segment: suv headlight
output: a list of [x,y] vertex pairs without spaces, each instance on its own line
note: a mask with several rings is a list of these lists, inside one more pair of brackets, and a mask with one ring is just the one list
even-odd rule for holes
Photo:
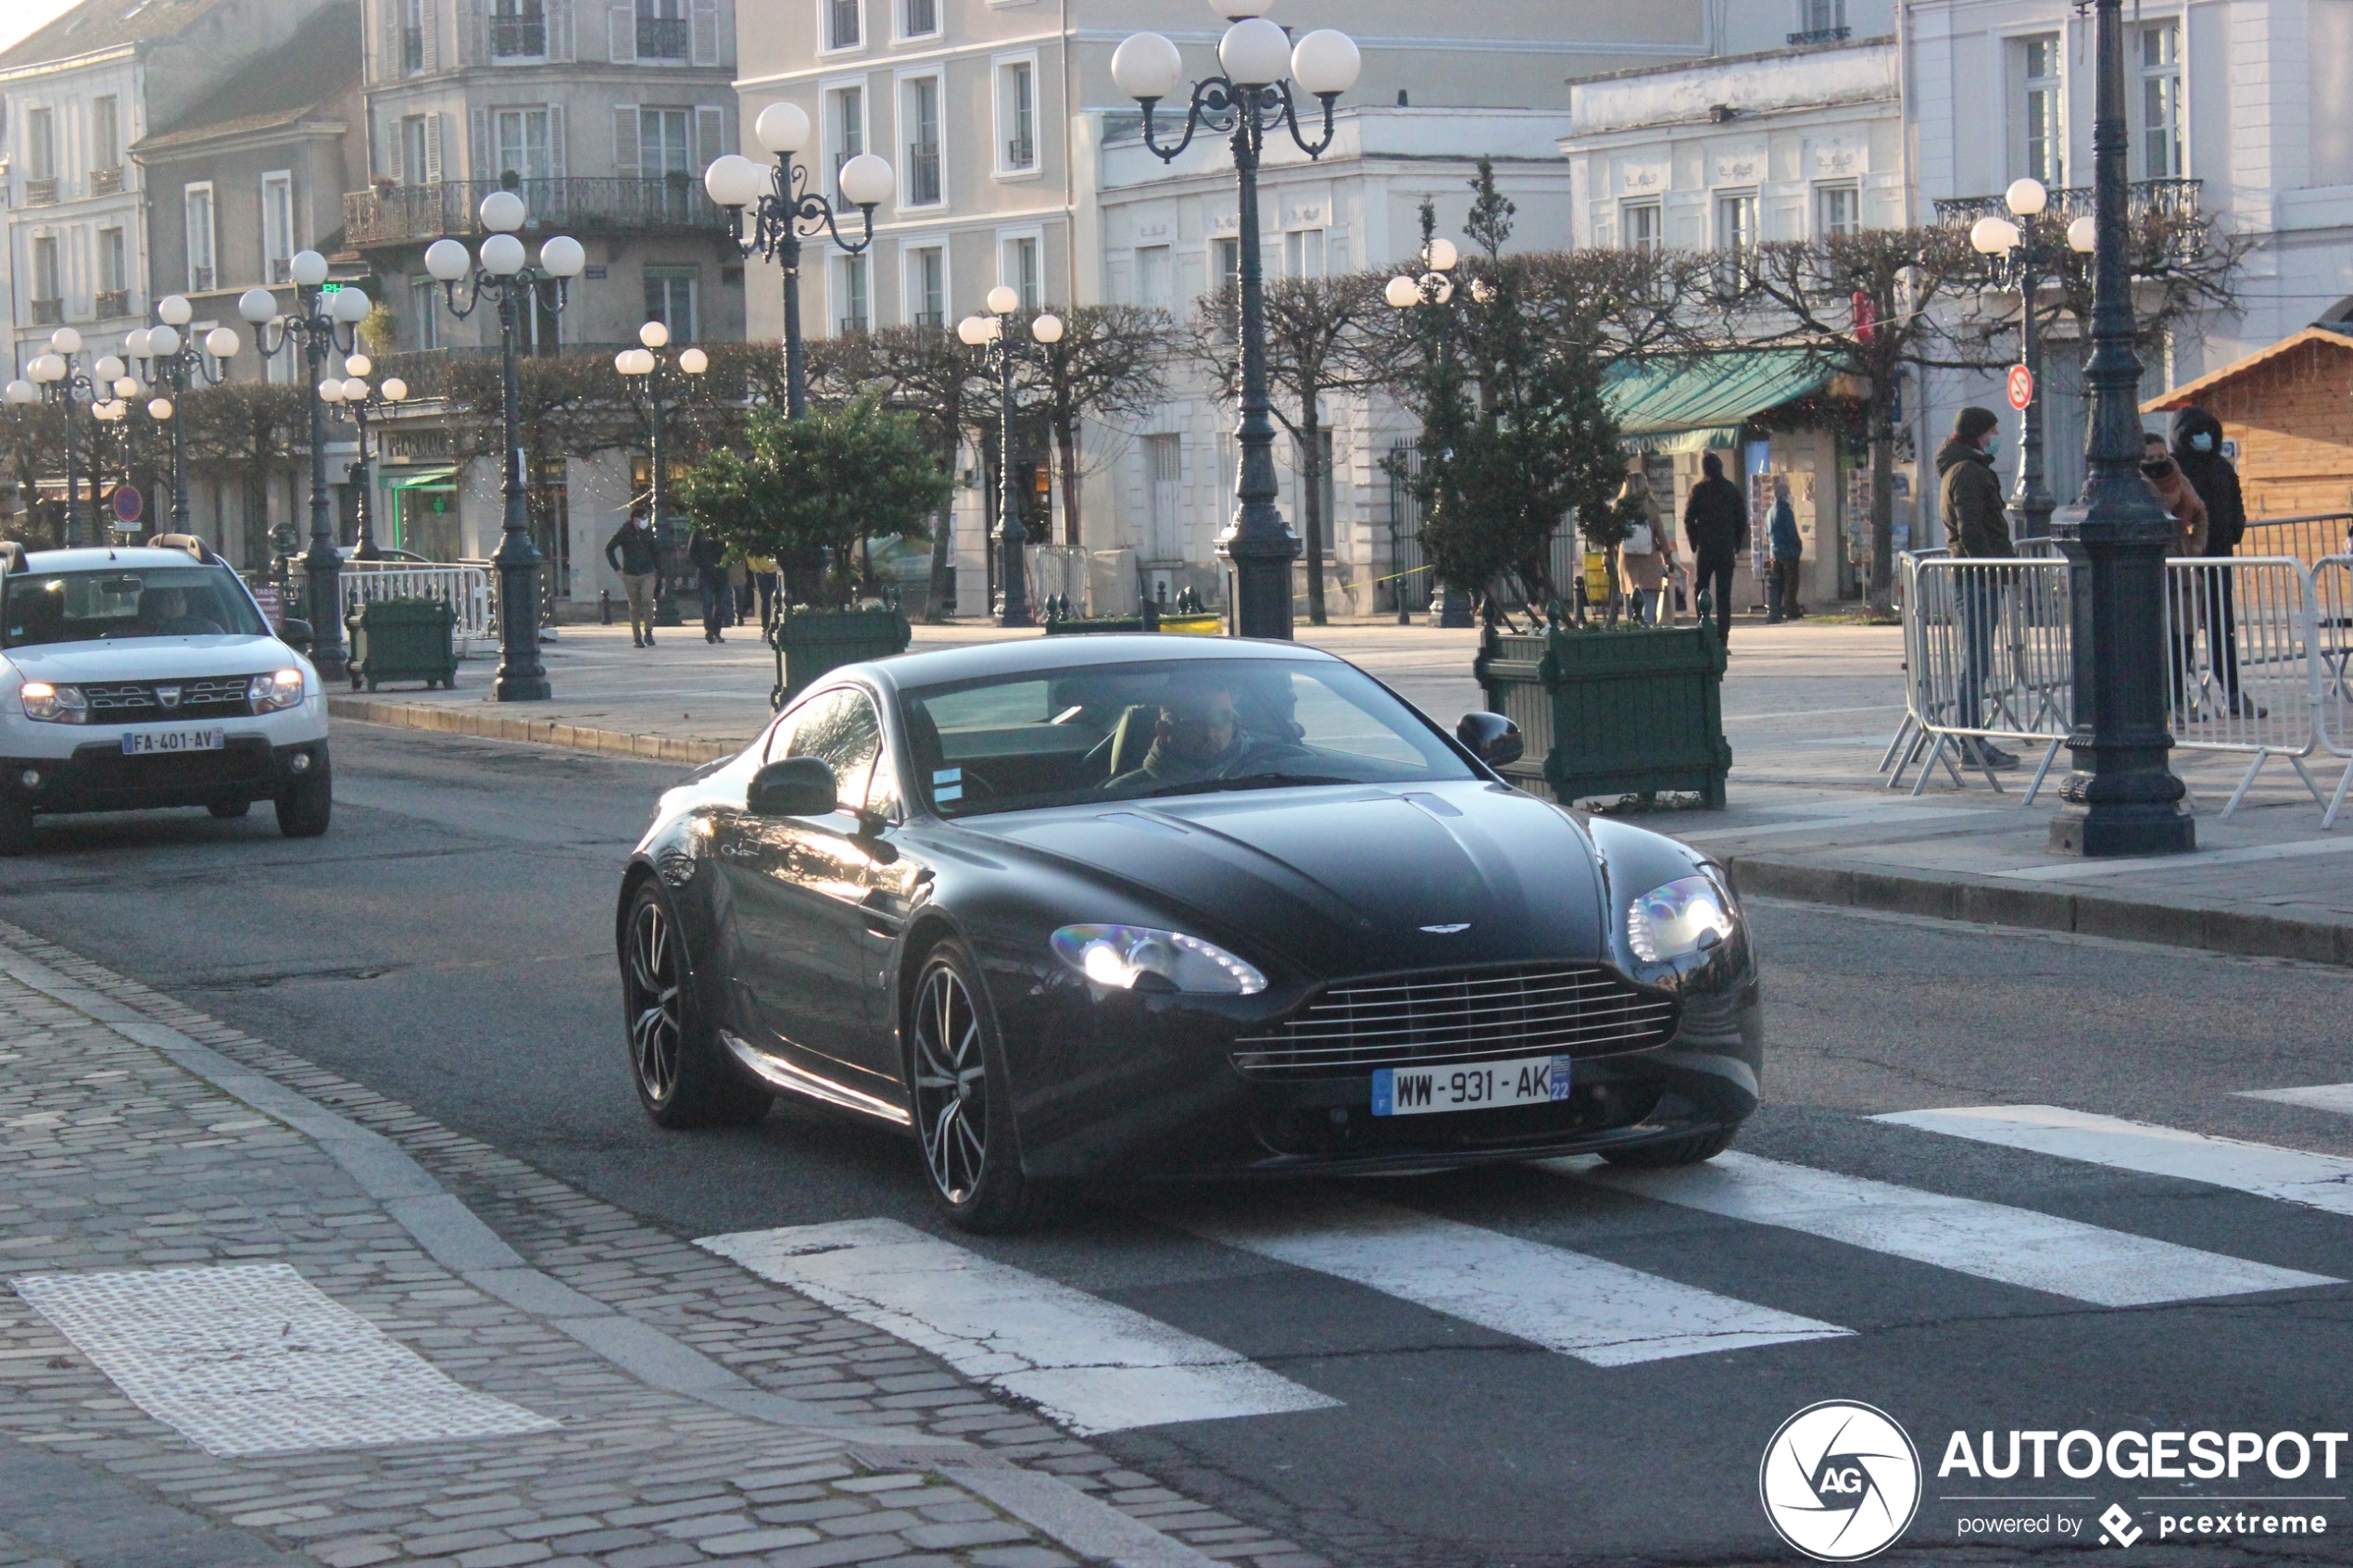
[[1264,973],[1228,951],[1195,937],[1169,931],[1113,924],[1085,924],[1065,927],[1054,933],[1050,942],[1056,956],[1066,965],[1094,983],[1119,988],[1211,995],[1249,996],[1266,989]]
[[1728,940],[1737,928],[1738,915],[1729,893],[1714,877],[1699,873],[1655,887],[1634,900],[1627,914],[1627,943],[1636,957],[1646,963],[1667,962]]
[[285,709],[300,703],[305,694],[304,677],[299,670],[288,668],[271,673],[257,674],[250,679],[248,693],[251,710],[258,714]]
[[27,680],[20,687],[20,702],[26,718],[39,721],[67,723],[88,723],[87,698],[78,686]]

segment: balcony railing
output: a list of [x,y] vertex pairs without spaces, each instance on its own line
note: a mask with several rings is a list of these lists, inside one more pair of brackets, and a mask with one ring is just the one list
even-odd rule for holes
[[912,313],[909,324],[916,328],[939,329],[945,325],[945,313],[941,310],[920,310]]
[[94,196],[120,193],[123,187],[124,169],[119,164],[111,167],[92,169],[89,178],[89,194]]
[[912,207],[937,204],[941,200],[940,149],[937,143],[910,144],[908,161],[908,202]]
[[[2195,218],[2200,213],[2202,182],[2196,178],[2133,182],[2129,188],[2128,211],[2136,220],[2154,213],[2177,218]],[[1935,204],[1939,223],[1965,229],[1983,216],[2010,217],[2002,194],[1962,198],[1938,199]],[[2093,187],[2070,187],[2049,191],[2045,215],[2063,223],[2094,212],[2095,195]]]
[[36,298],[30,301],[32,323],[36,325],[55,325],[63,321],[62,302],[60,298]]
[[100,320],[127,316],[131,313],[129,290],[125,289],[100,290],[94,295],[94,315]]
[[208,292],[216,286],[216,271],[214,267],[191,264],[188,270],[189,292],[194,293]]
[[1845,42],[1852,36],[1852,29],[1846,25],[1789,32],[1786,36],[1787,46],[1799,47]]
[[838,333],[847,335],[853,332],[865,333],[869,329],[869,321],[866,316],[860,314],[842,317],[837,319]]
[[545,57],[547,51],[547,29],[544,14],[525,14],[510,16],[495,16],[490,19],[492,56],[496,59]]
[[1026,169],[1034,167],[1036,153],[1034,138],[1026,136],[1011,138],[1006,144],[1007,156],[1007,168],[1014,169]]
[[43,178],[28,178],[25,182],[24,204],[29,207],[56,204],[59,198],[57,179],[54,177]]
[[291,257],[271,257],[269,261],[270,282],[273,284],[283,284],[291,282]]
[[423,32],[422,26],[407,26],[402,31],[402,70],[404,75],[415,75],[424,70]]
[[657,19],[639,16],[635,21],[635,53],[640,59],[685,59],[689,54],[688,22],[682,19]]
[[[523,180],[516,190],[527,207],[526,233],[623,232],[653,230],[724,231],[727,216],[711,201],[698,182],[682,176],[673,179],[589,178]],[[483,232],[476,211],[482,199],[501,185],[494,181],[462,181],[428,184],[382,187],[344,195],[345,220],[350,245],[360,247],[429,241],[445,235],[470,236]]]

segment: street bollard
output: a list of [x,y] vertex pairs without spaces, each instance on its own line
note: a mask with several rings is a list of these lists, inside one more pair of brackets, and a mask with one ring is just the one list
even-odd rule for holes
[[612,603],[610,590],[599,590],[601,625],[609,627],[612,624]]

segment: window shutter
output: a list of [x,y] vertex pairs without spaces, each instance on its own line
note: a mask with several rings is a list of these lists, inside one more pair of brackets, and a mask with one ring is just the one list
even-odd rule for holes
[[571,61],[574,58],[573,17],[572,0],[547,0],[545,12],[547,58],[551,61]]
[[439,0],[427,0],[421,9],[421,51],[422,70],[428,74],[440,69]]
[[383,20],[381,51],[372,78],[376,82],[396,81],[405,74],[404,31],[398,0],[377,0]]
[[496,153],[491,144],[487,111],[480,107],[472,110],[470,170],[472,179],[488,183],[496,183],[499,171],[495,168]]
[[459,0],[459,57],[461,63],[471,65],[484,64],[489,58],[486,19],[480,0]]
[[730,149],[724,144],[725,115],[723,107],[704,104],[695,108],[695,144],[693,156],[693,172],[699,176],[711,161]]
[[634,6],[617,5],[608,7],[609,28],[609,57],[611,63],[635,63],[635,30]]
[[639,132],[639,110],[636,105],[617,106],[614,110],[614,173],[618,177],[635,178],[640,174]]
[[425,150],[425,179],[428,183],[438,184],[444,181],[444,154],[443,114],[436,112],[424,115]]
[[718,0],[690,0],[690,40],[691,64],[699,67],[717,66],[720,62],[720,26]]
[[551,103],[547,107],[550,169],[548,172],[556,180],[563,180],[567,171],[567,152],[564,106]]

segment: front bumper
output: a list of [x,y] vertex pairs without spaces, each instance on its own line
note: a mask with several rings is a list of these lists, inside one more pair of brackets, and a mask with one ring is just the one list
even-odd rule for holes
[[68,757],[0,759],[0,792],[39,813],[57,814],[231,804],[273,798],[301,777],[329,765],[325,738],[275,746],[267,734],[231,734],[221,749],[165,755],[126,756],[119,739],[82,743]]

